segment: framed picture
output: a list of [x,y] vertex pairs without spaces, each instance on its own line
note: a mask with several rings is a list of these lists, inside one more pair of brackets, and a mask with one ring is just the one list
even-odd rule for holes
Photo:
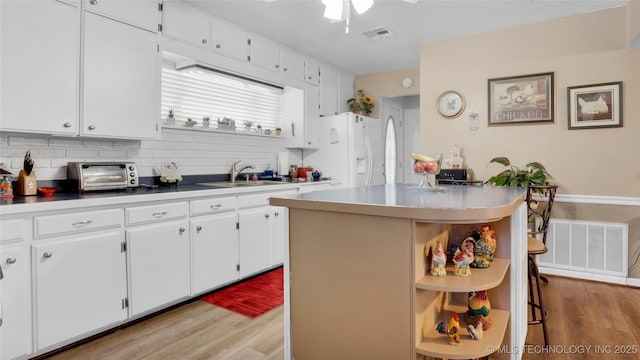
[[554,72],[536,74],[490,79],[488,81],[488,107],[489,111],[488,126],[539,123],[554,123]]
[[569,130],[576,129],[614,127],[622,127],[622,82],[616,82],[568,87],[568,126]]

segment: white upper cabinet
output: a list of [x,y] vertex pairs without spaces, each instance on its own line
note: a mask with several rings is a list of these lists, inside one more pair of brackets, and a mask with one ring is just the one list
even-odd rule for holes
[[251,36],[249,43],[250,47],[249,58],[249,62],[254,65],[272,71],[281,71],[280,58],[280,49],[278,44],[265,38],[257,36]]
[[319,85],[319,70],[320,72],[319,64],[312,59],[307,58],[305,61],[305,81],[310,84],[317,85]]
[[280,62],[280,66],[282,73],[288,76],[297,80],[304,81],[305,73],[305,60],[304,56],[298,53],[283,47],[280,51],[280,55],[281,59]]
[[338,76],[338,112],[341,113],[348,112],[349,110],[347,102],[350,98],[354,97],[354,78],[352,75],[348,75],[341,73]]
[[150,31],[157,32],[161,23],[161,1],[157,0],[83,0],[83,9],[104,15]]
[[165,2],[163,14],[164,18],[162,34],[167,37],[209,50],[211,47],[211,17],[202,12],[195,9],[176,2]]
[[331,68],[324,66],[322,66],[320,70],[320,116],[329,116],[338,114],[338,72]]
[[78,83],[79,71],[80,21],[79,8],[53,0],[46,1],[0,1],[0,130],[63,135],[76,135],[78,131]]
[[141,139],[155,139],[159,137],[160,101],[160,55],[157,35],[134,27],[126,25],[86,11],[85,20],[83,90],[83,103],[81,135],[86,136]]
[[248,55],[249,51],[248,44],[248,35],[244,30],[233,25],[219,21],[214,21],[211,28],[212,34],[212,51],[217,54],[236,59],[244,62],[248,62]]

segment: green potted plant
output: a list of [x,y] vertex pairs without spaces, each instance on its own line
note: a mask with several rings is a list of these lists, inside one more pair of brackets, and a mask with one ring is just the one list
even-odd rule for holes
[[166,118],[165,123],[166,125],[173,126],[175,125],[175,119],[173,111],[171,107]]
[[496,186],[521,186],[525,187],[531,185],[545,185],[549,181],[546,179],[552,177],[541,163],[537,162],[531,162],[526,164],[524,168],[520,168],[511,164],[510,160],[506,157],[498,157],[491,159],[489,163],[495,163],[503,165],[506,169],[486,180],[485,184],[490,184]]
[[204,116],[202,120],[202,127],[205,128],[209,128],[210,126],[210,117],[206,116]]
[[275,130],[275,134],[276,136],[280,136],[281,135],[281,131],[282,129],[278,127],[276,127]]
[[346,101],[349,108],[349,110],[353,112],[358,114],[367,116],[371,113],[374,106],[375,105],[371,97],[367,96],[364,92],[364,90],[357,90],[357,96]]

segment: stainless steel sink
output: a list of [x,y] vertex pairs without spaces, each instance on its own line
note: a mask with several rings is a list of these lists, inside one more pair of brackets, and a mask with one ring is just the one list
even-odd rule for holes
[[259,186],[272,185],[285,184],[286,182],[279,181],[260,180],[256,181],[238,181],[234,183],[226,181],[199,183],[199,185],[209,186],[216,187],[248,187]]

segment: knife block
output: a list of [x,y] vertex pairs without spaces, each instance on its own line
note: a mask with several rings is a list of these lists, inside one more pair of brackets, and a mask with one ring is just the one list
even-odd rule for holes
[[18,183],[16,189],[16,193],[20,195],[37,195],[37,180],[35,175],[35,171],[32,171],[28,176],[24,170],[21,170],[18,177]]

